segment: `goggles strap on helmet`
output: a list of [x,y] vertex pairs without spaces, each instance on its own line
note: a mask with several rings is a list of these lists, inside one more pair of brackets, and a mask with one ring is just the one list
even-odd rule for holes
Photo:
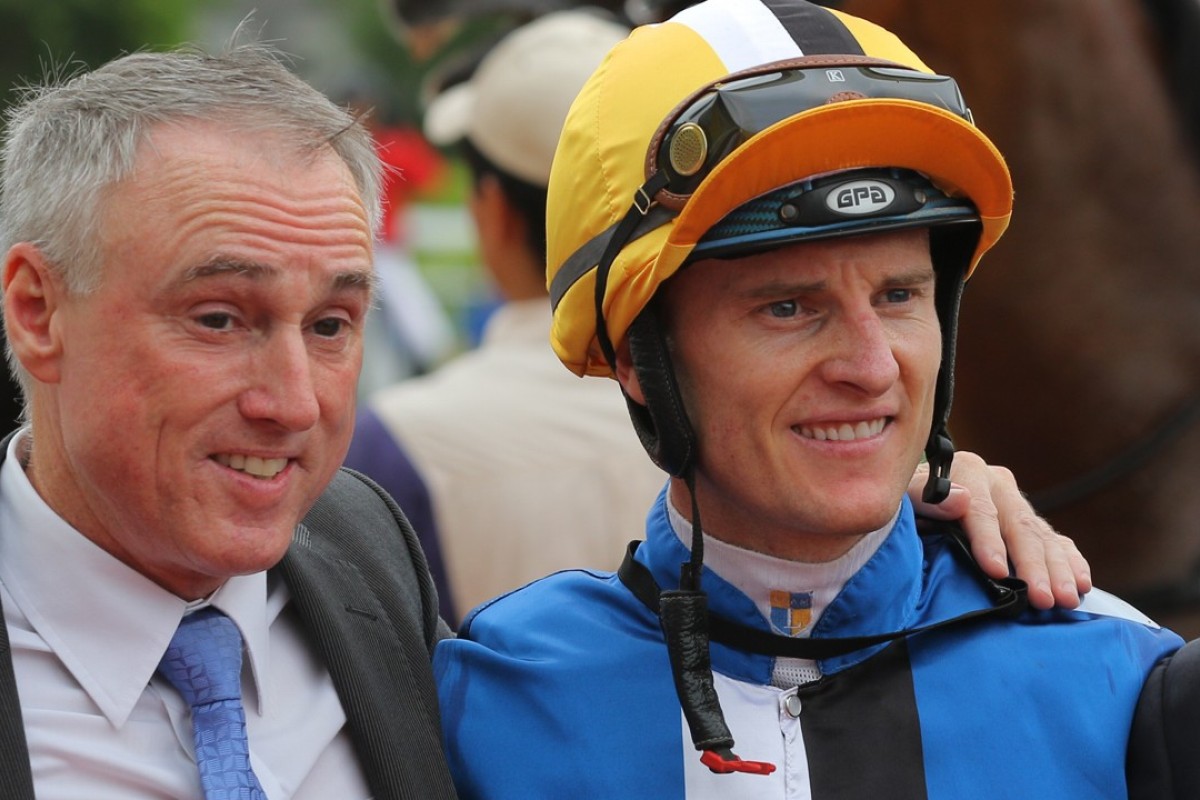
[[596,268],[595,290],[594,294],[597,340],[610,367],[615,370],[616,364],[615,350],[609,335],[603,307],[609,273],[613,263],[640,223],[654,204],[653,196],[668,183],[668,176],[660,171],[653,175],[637,190],[634,200],[626,214],[613,230]]
[[[696,456],[695,436],[682,401],[668,349],[653,301],[633,321],[626,333],[632,363],[646,398],[644,405],[632,400],[622,387],[633,424],[643,446],[655,464],[673,476],[687,476]],[[596,268],[594,299],[596,338],[608,364],[615,372],[617,359],[604,314],[604,302],[609,273],[617,256],[650,213],[658,207],[652,197],[667,183],[668,176],[659,170],[640,187],[624,217],[606,232],[608,239]]]
[[931,431],[924,451],[929,467],[929,476],[921,498],[928,503],[939,503],[948,497],[951,486],[949,475],[955,447],[948,431],[950,411],[953,397],[958,318],[971,253],[978,235],[975,226],[954,225],[930,229],[930,245],[936,274],[935,304],[942,331],[942,356],[936,384]]

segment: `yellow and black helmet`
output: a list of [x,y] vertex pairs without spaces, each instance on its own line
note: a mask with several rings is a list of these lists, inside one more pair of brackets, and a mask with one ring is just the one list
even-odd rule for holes
[[995,146],[975,126],[952,78],[934,75],[898,38],[872,23],[800,0],[724,0],[694,5],[665,23],[640,27],[612,51],[580,92],[565,123],[550,178],[548,209],[548,282],[555,311],[551,342],[560,359],[576,374],[605,375],[611,371],[598,339],[594,302],[596,268],[618,225],[635,203],[647,212],[627,242],[618,244],[604,287],[603,328],[615,344],[661,285],[680,268],[709,230],[738,207],[772,191],[821,175],[863,168],[893,168],[913,171],[927,178],[947,196],[970,202],[983,225],[969,266],[1001,237],[1011,213],[1012,191],[1008,170]]

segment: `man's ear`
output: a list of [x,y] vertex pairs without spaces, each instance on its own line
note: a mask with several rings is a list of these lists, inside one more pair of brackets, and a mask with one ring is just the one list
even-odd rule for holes
[[616,349],[617,361],[614,372],[617,380],[628,397],[644,407],[646,403],[637,374],[633,367],[628,339],[626,337]]
[[65,295],[62,281],[52,269],[39,248],[30,242],[19,242],[10,249],[4,262],[2,276],[5,332],[15,356],[31,376],[43,383],[58,382],[61,342],[55,316]]

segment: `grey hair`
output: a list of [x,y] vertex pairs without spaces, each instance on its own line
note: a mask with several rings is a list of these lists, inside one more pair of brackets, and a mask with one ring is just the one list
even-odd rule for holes
[[[19,242],[34,242],[70,292],[87,293],[99,286],[102,262],[97,235],[106,190],[134,172],[137,150],[150,131],[161,124],[193,120],[216,120],[238,133],[274,135],[294,145],[298,153],[316,155],[330,148],[346,164],[368,212],[372,236],[377,234],[382,216],[380,192],[381,166],[370,135],[359,121],[291,72],[276,49],[259,42],[236,44],[216,55],[189,48],[163,53],[140,52],[120,57],[95,70],[22,90],[21,101],[7,113],[8,123],[0,155],[0,254]],[[8,360],[28,402],[29,379],[9,349]]]

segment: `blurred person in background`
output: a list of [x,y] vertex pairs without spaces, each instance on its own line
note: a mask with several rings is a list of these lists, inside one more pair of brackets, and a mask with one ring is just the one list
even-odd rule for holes
[[646,505],[661,488],[666,477],[646,459],[620,399],[605,386],[579,380],[562,370],[549,345],[550,308],[545,281],[545,196],[555,144],[572,99],[607,50],[629,31],[603,12],[580,9],[549,14],[509,34],[486,54],[470,77],[437,95],[426,113],[425,132],[435,144],[459,147],[471,174],[469,207],[477,233],[481,262],[502,301],[488,319],[479,347],[451,360],[435,371],[367,395],[345,465],[369,474],[395,496],[417,530],[439,584],[443,614],[450,620],[479,603],[554,570],[583,565],[610,566],[630,527],[640,527]]
[[457,339],[454,327],[439,298],[422,273],[412,252],[411,232],[408,217],[414,196],[435,187],[445,175],[445,160],[416,129],[408,126],[390,125],[375,121],[373,110],[365,109],[365,118],[383,165],[383,215],[379,237],[375,244],[375,265],[378,281],[375,307],[368,319],[364,349],[364,363],[359,382],[360,397],[404,379],[427,373],[449,357],[456,349]]

